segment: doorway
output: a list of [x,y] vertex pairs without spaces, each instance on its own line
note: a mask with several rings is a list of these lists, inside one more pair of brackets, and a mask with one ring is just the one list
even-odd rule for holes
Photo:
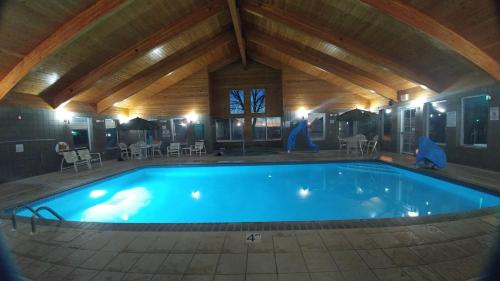
[[416,108],[409,108],[401,110],[401,118],[400,141],[400,153],[411,154],[415,153],[416,146],[416,142],[415,138],[416,134]]

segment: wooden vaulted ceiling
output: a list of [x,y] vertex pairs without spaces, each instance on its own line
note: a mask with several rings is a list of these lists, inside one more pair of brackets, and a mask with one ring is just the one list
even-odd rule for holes
[[410,0],[239,0],[149,0],[103,0],[25,1],[7,0],[0,3],[0,99],[10,94],[37,95],[54,108],[72,101],[92,105],[99,113],[113,107],[131,109],[185,78],[205,68],[212,72],[240,58],[244,68],[248,59],[276,68],[291,67],[328,82],[349,93],[373,102],[397,100],[397,92],[423,85],[439,93],[465,77],[480,77],[493,82],[500,80],[500,12],[495,0],[474,1]]

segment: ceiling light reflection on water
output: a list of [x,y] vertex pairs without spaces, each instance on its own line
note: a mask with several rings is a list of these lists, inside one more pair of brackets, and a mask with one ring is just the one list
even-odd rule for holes
[[[52,207],[68,221],[111,222],[124,223],[247,222],[330,220],[353,219],[388,218],[424,216],[464,211],[500,205],[500,198],[449,182],[424,176],[388,165],[374,162],[336,163],[261,165],[242,165],[183,167],[155,167],[140,169],[97,182],[29,205],[33,207],[44,206]],[[20,215],[31,216],[28,212],[22,211]]]

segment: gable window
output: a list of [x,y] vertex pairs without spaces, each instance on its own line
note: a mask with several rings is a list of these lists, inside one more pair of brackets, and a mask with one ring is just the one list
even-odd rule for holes
[[251,89],[250,92],[250,97],[251,113],[264,113],[266,112],[265,101],[265,89]]
[[325,138],[325,114],[323,113],[309,113],[308,116],[308,124],[310,128],[310,135],[313,140],[324,140]]
[[118,135],[117,126],[116,128],[117,121],[113,119],[105,119],[105,127],[106,147],[107,149],[116,148],[118,145]]
[[463,115],[462,126],[462,144],[480,147],[486,147],[487,145],[488,124],[489,104],[490,95],[482,95],[481,96],[467,97],[462,99],[462,111]]
[[433,141],[437,143],[446,143],[446,101],[439,101],[437,102],[432,102],[428,104],[428,129],[428,137]]
[[230,114],[244,114],[244,91],[240,89],[234,89],[229,91],[229,100]]

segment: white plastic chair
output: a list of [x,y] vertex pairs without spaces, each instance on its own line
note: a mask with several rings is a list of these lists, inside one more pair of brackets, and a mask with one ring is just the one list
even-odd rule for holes
[[62,151],[63,158],[63,162],[61,162],[61,172],[63,171],[64,167],[63,168],[64,163],[66,163],[73,166],[75,172],[78,172],[78,167],[81,166],[87,166],[89,170],[90,168],[91,170],[91,165],[90,160],[80,160],[76,152],[74,151],[64,151],[63,153]]
[[343,150],[341,149],[343,148],[347,149],[347,142],[346,138],[342,138],[338,137],[339,145],[339,151]]
[[142,157],[141,150],[138,144],[136,143],[134,143],[129,146],[131,158],[134,159],[141,159]]
[[202,154],[206,154],[206,150],[205,145],[203,141],[198,141],[200,142],[195,142],[195,144],[191,149],[192,152],[201,156]]
[[169,147],[167,147],[167,157],[174,155],[178,155],[176,156],[179,157],[181,152],[180,143],[170,143]]
[[151,145],[151,154],[153,159],[155,155],[156,152],[160,157],[163,157],[163,155],[161,151],[161,149],[162,141],[158,142],[160,143],[155,143]]
[[81,149],[77,150],[77,153],[81,161],[89,161],[90,164],[94,163],[92,162],[98,163],[102,168],[102,163],[101,154],[99,153],[89,153],[91,152],[87,149]]
[[378,142],[379,136],[377,135],[375,135],[373,139],[368,142],[366,146],[367,152],[368,153],[373,154],[376,150],[378,153],[378,150],[377,145],[378,147]]
[[126,144],[124,143],[119,143],[120,155],[120,156],[122,159],[126,159],[129,160],[130,158],[129,154],[129,150]]

